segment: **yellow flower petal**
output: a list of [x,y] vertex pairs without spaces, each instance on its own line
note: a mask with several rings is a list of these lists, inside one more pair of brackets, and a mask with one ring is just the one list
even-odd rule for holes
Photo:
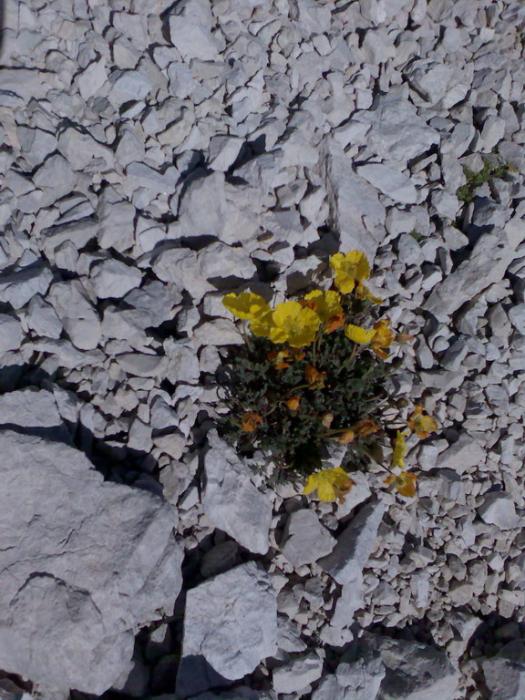
[[223,305],[235,316],[240,319],[249,320],[255,319],[269,310],[269,306],[266,300],[261,296],[255,293],[245,291],[238,294],[234,293],[226,294],[223,299]]
[[345,330],[345,334],[348,339],[360,344],[369,344],[373,339],[375,335],[375,329],[366,329],[356,325],[352,324],[348,324]]
[[286,342],[292,347],[303,347],[312,343],[315,338],[321,322],[320,318],[312,309],[305,307],[296,301],[287,301],[277,305],[272,314],[272,326],[269,338],[276,343]]
[[340,294],[334,290],[314,290],[305,295],[304,300],[307,306],[317,313],[320,318],[322,323],[326,323],[333,317],[337,316],[343,312],[340,302]]
[[432,433],[436,432],[438,428],[437,420],[433,417],[424,413],[423,406],[417,405],[414,410],[414,411],[408,419],[407,424],[410,430],[416,434],[419,438],[424,439],[428,437]]
[[354,483],[345,470],[339,467],[325,469],[309,476],[303,491],[306,496],[316,490],[318,495],[319,500],[327,502],[336,500],[341,500],[348,491],[350,491]]
[[249,326],[253,334],[257,336],[264,337],[269,337],[271,333],[272,329],[272,313],[271,309],[266,310],[268,311],[262,313],[256,317],[249,320]]
[[387,359],[388,355],[388,350],[393,341],[394,341],[395,335],[391,328],[389,319],[383,319],[374,324],[374,329],[375,333],[371,343],[371,346],[376,355],[383,359]]
[[345,254],[341,253],[336,253],[330,257],[330,265],[335,274],[334,282],[336,286],[342,293],[347,294],[353,291],[357,283],[369,277],[370,271],[370,267],[365,254],[357,250],[353,250]]
[[318,485],[318,473],[309,476],[303,489],[303,494],[308,495],[316,490]]
[[398,475],[393,475],[386,478],[384,483],[387,485],[394,485],[395,490],[401,495],[407,497],[413,497],[416,493],[416,485],[417,475],[409,471],[405,471]]
[[406,465],[404,459],[408,450],[405,439],[408,434],[408,431],[397,431],[395,440],[394,442],[392,458],[392,467],[398,467],[402,468]]

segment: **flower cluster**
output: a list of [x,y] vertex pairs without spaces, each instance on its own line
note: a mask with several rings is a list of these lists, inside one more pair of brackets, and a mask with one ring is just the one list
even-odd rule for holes
[[[406,431],[393,430],[383,425],[382,408],[394,400],[386,393],[384,380],[393,367],[389,360],[394,343],[403,343],[411,338],[405,333],[395,333],[388,318],[378,318],[378,305],[382,302],[364,284],[370,275],[370,267],[364,252],[337,253],[329,258],[334,281],[329,289],[312,289],[297,299],[283,301],[272,307],[264,297],[251,291],[225,294],[223,304],[236,318],[246,321],[251,333],[246,336],[246,346],[233,352],[225,369],[223,383],[230,412],[222,424],[224,434],[231,436],[241,453],[251,454],[256,449],[268,450],[287,479],[305,474],[304,494],[315,494],[322,501],[341,500],[354,484],[347,470],[365,468],[371,461],[381,459],[383,447],[392,446],[392,459],[385,482],[403,496],[415,495],[416,475],[405,469],[406,438],[410,431],[423,439],[437,429],[436,421],[418,405],[409,417]],[[341,466],[319,469],[331,442],[347,447]]]

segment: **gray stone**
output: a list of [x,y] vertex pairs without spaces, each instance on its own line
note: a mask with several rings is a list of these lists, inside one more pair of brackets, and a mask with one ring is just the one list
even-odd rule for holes
[[224,135],[217,135],[212,138],[210,142],[208,159],[209,167],[215,171],[226,172],[236,159],[243,143],[243,139],[234,136]]
[[293,512],[289,517],[283,535],[283,543],[281,550],[284,556],[296,567],[312,563],[331,552],[337,542],[329,532],[320,522],[316,514],[311,509],[303,509]]
[[516,700],[525,696],[525,646],[521,640],[508,642],[494,657],[482,659],[481,664],[485,681],[491,695],[492,700]]
[[486,495],[482,504],[478,509],[478,512],[483,521],[488,524],[494,525],[502,530],[512,529],[522,527],[524,521],[516,513],[514,503],[510,495],[504,492],[491,492]]
[[100,143],[87,132],[81,132],[72,127],[67,127],[60,135],[58,139],[58,146],[60,151],[74,170],[82,170],[88,167],[100,167],[109,168],[113,166],[114,162],[114,157],[112,149],[108,146]]
[[323,660],[313,651],[310,653],[294,658],[282,666],[276,668],[273,672],[273,687],[277,693],[296,693],[303,690],[321,677],[323,666]]
[[[233,244],[254,239],[259,231],[259,220],[258,213],[261,207],[261,192],[247,185],[232,185],[226,181],[223,172],[215,172],[210,175],[194,179],[185,190],[180,202],[178,211],[181,235],[191,237],[206,235],[215,237],[224,243]],[[202,206],[202,202],[206,202],[206,207]]]
[[361,249],[366,253],[369,259],[373,260],[378,245],[384,238],[385,208],[380,202],[375,188],[353,171],[351,159],[340,153],[332,153],[327,158],[325,164],[325,179],[332,226],[341,236],[341,250]]
[[150,354],[132,353],[124,353],[117,355],[115,359],[122,369],[129,374],[138,377],[156,377],[162,374],[166,365],[166,359],[164,355]]
[[26,319],[29,327],[38,335],[53,338],[59,338],[63,327],[55,311],[51,305],[44,301],[40,295],[36,295],[31,300],[28,307]]
[[47,265],[42,261],[35,261],[37,262],[24,266],[17,266],[11,271],[5,271],[0,274],[0,301],[9,304],[16,309],[23,307],[31,298],[37,294],[45,295],[53,278],[53,274]]
[[17,318],[8,314],[0,313],[0,353],[16,350],[20,347],[23,338],[22,327]]
[[432,698],[440,698],[444,700],[454,700],[458,687],[459,675],[448,659],[445,651],[422,643],[366,634],[357,644],[364,646],[366,654],[370,653],[367,648],[378,652],[386,670],[385,676],[381,683],[379,697],[385,700],[428,700]]
[[110,93],[109,98],[114,107],[118,108],[124,103],[130,101],[140,101],[147,97],[149,93],[153,90],[154,86],[152,81],[145,71],[139,70],[125,70],[123,71],[116,71],[111,75],[112,83],[112,87]]
[[134,225],[135,209],[131,203],[122,200],[122,196],[113,188],[109,187],[104,190],[99,198],[96,211],[99,222],[97,236],[100,247],[104,249],[113,248],[119,252],[123,253],[133,246],[134,240]]
[[131,290],[139,286],[142,280],[142,273],[136,268],[131,267],[120,261],[115,259],[108,259],[97,264],[91,269],[90,274],[96,295],[102,299],[123,297]]
[[405,164],[410,160],[428,151],[434,144],[438,144],[440,140],[439,133],[427,125],[424,119],[417,114],[417,110],[409,100],[405,88],[392,87],[387,95],[380,95],[375,99],[372,110],[357,113],[356,117],[358,121],[373,126],[366,136],[365,142],[380,158]]
[[353,518],[338,538],[337,543],[333,552],[319,561],[321,567],[340,584],[354,584],[359,585],[362,580],[362,571],[375,545],[378,529],[383,517],[385,507],[383,503],[376,501],[372,501],[361,508],[357,515]]
[[107,74],[104,60],[101,59],[90,64],[81,74],[78,79],[78,87],[83,100],[87,100],[92,96],[103,86],[107,79]]
[[183,0],[177,7],[177,14],[172,14],[169,19],[170,38],[171,42],[177,49],[184,60],[199,59],[203,61],[212,61],[218,58],[219,43],[215,38],[212,32],[213,17],[209,0]]
[[276,595],[269,576],[256,562],[248,562],[199,585],[187,591],[183,643],[183,657],[203,657],[214,670],[225,678],[233,680],[252,672],[263,659],[275,653],[277,640],[277,612]]
[[131,162],[126,169],[126,175],[129,181],[133,183],[136,187],[143,187],[151,192],[155,194],[173,194],[179,179],[179,173],[173,165],[162,172],[151,167],[145,163],[137,162]]
[[461,474],[472,468],[478,469],[485,461],[486,457],[485,451],[468,433],[462,432],[457,441],[452,444],[437,457],[436,464],[437,468],[442,468],[451,469]]
[[514,327],[521,335],[525,335],[525,303],[521,303],[514,306],[510,309],[508,315],[511,322]]
[[97,695],[104,693],[131,667],[135,634],[141,626],[149,624],[163,614],[171,614],[181,583],[180,567],[182,554],[172,534],[176,523],[171,507],[144,491],[104,481],[82,452],[60,442],[50,442],[37,436],[4,430],[0,434],[0,447],[7,458],[2,460],[2,481],[6,487],[0,492],[3,540],[0,556],[1,582],[0,607],[2,618],[10,623],[0,629],[0,665],[4,670],[31,679],[43,691],[68,693],[70,688]]
[[501,281],[507,268],[513,259],[515,250],[522,238],[522,222],[516,215],[506,225],[504,229],[488,234],[484,234],[479,238],[469,259],[463,262],[436,286],[424,304],[423,309],[430,312],[440,321],[447,321],[448,317],[465,303],[471,300],[490,285]]
[[232,247],[220,242],[216,242],[211,244],[197,253],[187,248],[169,248],[160,252],[154,259],[153,270],[160,280],[176,284],[179,289],[187,289],[197,304],[206,292],[216,289],[213,283],[230,276],[247,279],[251,278],[256,273],[256,267],[245,250]]
[[354,648],[350,647],[351,651],[343,656],[334,674],[325,676],[319,686],[312,695],[312,700],[376,700],[385,674],[385,667],[378,652],[369,650],[360,650],[358,654],[352,653]]
[[409,204],[416,203],[418,198],[416,189],[408,177],[396,169],[390,166],[378,163],[371,163],[358,167],[358,174],[383,193],[390,197],[394,201]]
[[66,332],[75,346],[82,350],[90,350],[96,348],[102,336],[101,325],[99,318],[80,280],[72,280],[68,282],[57,282],[52,285],[47,298],[52,305]]
[[63,423],[62,419],[58,411],[56,402],[52,392],[45,390],[37,390],[29,388],[5,393],[0,396],[0,424],[12,424],[24,429],[55,428],[61,427]]
[[250,476],[250,467],[238,457],[234,450],[216,435],[216,430],[207,435],[211,447],[205,455],[205,465],[206,483],[203,499],[204,512],[211,523],[225,532],[251,552],[265,554],[269,547],[269,532],[272,515],[272,503],[268,494],[258,490],[252,482]]

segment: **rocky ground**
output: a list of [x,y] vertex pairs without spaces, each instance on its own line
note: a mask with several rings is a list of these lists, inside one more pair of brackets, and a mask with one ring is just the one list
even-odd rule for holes
[[[0,697],[10,700],[32,693],[46,699],[133,698],[256,700],[505,699],[525,697],[525,498],[524,479],[525,339],[525,5],[515,0],[5,0],[0,60],[0,328],[0,471]],[[418,338],[401,351],[406,368],[397,385],[440,418],[440,433],[412,449],[407,460],[420,471],[417,499],[408,502],[378,489],[381,473],[362,476],[343,505],[317,504],[284,485],[274,491],[218,437],[213,423],[221,411],[214,375],[228,346],[243,341],[220,299],[225,291],[274,289],[281,300],[326,269],[330,252],[363,249],[374,263],[373,288],[386,299],[386,314]],[[506,169],[458,200],[457,192],[466,182],[464,167],[480,172],[483,158]]]

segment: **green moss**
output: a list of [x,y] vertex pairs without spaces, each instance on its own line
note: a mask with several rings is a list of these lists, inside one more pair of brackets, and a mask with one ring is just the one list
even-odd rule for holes
[[463,168],[467,181],[465,184],[458,188],[456,193],[459,200],[467,204],[473,201],[477,189],[484,184],[498,178],[502,178],[510,172],[516,171],[510,164],[504,163],[492,163],[488,160],[484,160],[483,168],[476,173],[466,166]]

